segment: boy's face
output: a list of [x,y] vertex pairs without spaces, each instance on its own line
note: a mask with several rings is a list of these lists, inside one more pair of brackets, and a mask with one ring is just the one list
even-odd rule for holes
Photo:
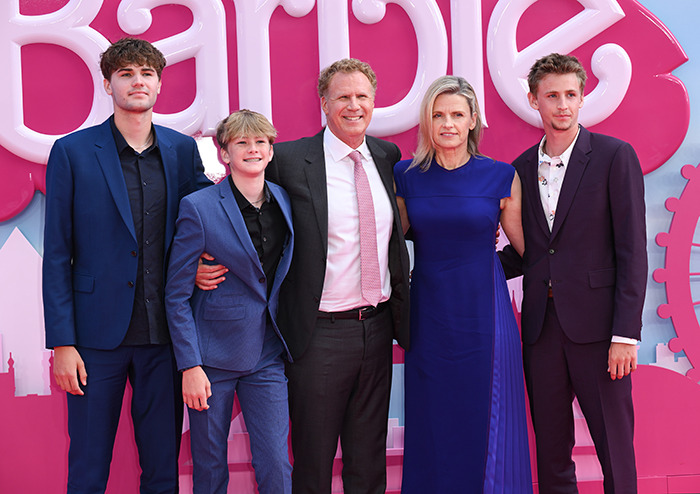
[[155,70],[147,66],[128,65],[115,71],[108,80],[104,79],[104,87],[107,94],[111,96],[113,100],[115,112],[141,112],[150,111],[155,103],[161,87],[161,82]]
[[273,149],[267,137],[263,136],[240,136],[230,140],[220,152],[223,161],[229,165],[232,176],[245,177],[254,178],[264,174],[265,169],[273,156]]

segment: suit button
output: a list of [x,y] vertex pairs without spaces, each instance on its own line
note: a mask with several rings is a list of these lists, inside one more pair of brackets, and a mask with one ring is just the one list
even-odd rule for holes
[[137,252],[134,250],[133,249],[130,253],[132,257],[136,257],[137,256]]
[[555,253],[555,249],[549,249],[548,252],[551,256],[552,255]]
[[134,287],[134,282],[130,281],[126,284],[131,288]]
[[259,280],[260,283],[264,283],[265,281],[265,277],[261,277]]

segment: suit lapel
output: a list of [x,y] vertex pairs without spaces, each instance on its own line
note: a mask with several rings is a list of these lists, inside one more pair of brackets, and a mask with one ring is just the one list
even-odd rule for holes
[[305,169],[305,173],[319,230],[324,243],[324,252],[326,252],[328,243],[328,205],[325,161],[323,147],[323,132],[321,132],[314,137],[314,142],[310,145],[305,159],[307,163]]
[[[387,166],[386,157],[386,153],[371,137],[367,136],[367,144],[383,184],[390,198],[394,194],[393,173],[391,166]],[[394,202],[392,201],[392,210]]]
[[165,230],[165,239],[166,251],[168,250],[172,239],[174,235],[175,224],[179,207],[179,200],[178,165],[177,156],[172,144],[163,133],[156,131],[158,146],[161,156],[166,184],[166,196],[167,204]]
[[570,209],[581,180],[589,161],[590,145],[590,133],[582,127],[567,166],[557,206],[554,224],[552,230],[552,239],[556,236],[560,229]]
[[109,120],[107,120],[100,127],[100,134],[95,143],[95,152],[96,158],[103,172],[109,189],[121,217],[134,239],[136,239],[135,230],[128,193],[124,177]]
[[268,182],[268,186],[271,193],[277,202],[280,208],[286,223],[287,229],[287,235],[284,246],[283,252],[276,270],[271,293],[271,298],[278,291],[291,263],[293,244],[293,237],[292,214],[290,202],[284,196],[280,191],[279,187],[274,184]]
[[533,198],[528,203],[535,221],[547,236],[551,235],[547,221],[546,214],[542,205],[539,187],[538,172],[538,149],[536,145],[532,154],[526,163],[524,172],[525,176],[521,178],[524,190],[524,196]]
[[239,241],[244,251],[249,258],[256,270],[262,274],[263,270],[246,226],[240,209],[231,189],[228,179],[228,177],[215,186],[219,188],[220,196],[220,203],[231,223],[235,234]]

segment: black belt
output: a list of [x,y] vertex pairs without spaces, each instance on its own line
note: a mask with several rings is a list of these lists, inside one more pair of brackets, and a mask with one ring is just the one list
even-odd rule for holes
[[376,306],[365,306],[345,311],[335,312],[330,312],[318,311],[318,317],[325,319],[345,319],[364,320],[375,316],[384,310],[388,303],[387,302],[383,302]]

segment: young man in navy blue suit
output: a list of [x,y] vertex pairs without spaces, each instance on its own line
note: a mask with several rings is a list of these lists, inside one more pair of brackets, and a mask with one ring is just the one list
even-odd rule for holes
[[126,381],[130,381],[133,391],[131,412],[139,455],[142,493],[176,493],[178,489],[178,455],[182,426],[182,404],[164,308],[165,269],[180,202],[182,196],[211,183],[204,175],[202,163],[194,140],[173,130],[152,124],[153,107],[161,87],[161,73],[167,62],[161,52],[144,40],[125,38],[111,45],[100,57],[105,90],[113,99],[114,114],[100,125],[78,131],[56,141],[48,160],[43,278],[43,294],[47,348],[54,348],[54,375],[59,386],[67,392],[68,428],[70,436],[68,494],[105,492]]
[[609,136],[590,132],[578,124],[578,116],[584,100],[585,71],[575,57],[553,53],[536,61],[528,75],[530,105],[540,113],[545,134],[540,143],[527,150],[513,162],[522,182],[523,198],[522,210],[525,250],[522,261],[511,249],[503,260],[522,262],[523,283],[522,328],[524,367],[536,437],[539,493],[578,493],[572,450],[574,443],[573,396],[577,397],[590,431],[603,472],[605,494],[636,493],[636,473],[633,440],[634,419],[630,374],[637,366],[636,342],[641,338],[641,317],[646,287],[647,263],[643,174],[637,156],[629,144]]
[[[262,114],[241,109],[223,120],[216,129],[222,160],[230,165],[230,177],[215,186],[193,193],[182,200],[168,271],[166,291],[166,309],[178,367],[183,374],[183,399],[189,408],[194,493],[226,494],[229,477],[227,457],[229,432],[234,395],[238,396],[249,434],[258,489],[261,494],[289,494],[291,490],[291,471],[287,442],[289,422],[284,357],[292,360],[276,321],[280,288],[292,260],[293,238],[290,201],[283,188],[265,181],[265,170],[272,156],[276,130]],[[205,251],[228,269],[226,278],[215,290],[205,291],[194,288],[199,258]]]

